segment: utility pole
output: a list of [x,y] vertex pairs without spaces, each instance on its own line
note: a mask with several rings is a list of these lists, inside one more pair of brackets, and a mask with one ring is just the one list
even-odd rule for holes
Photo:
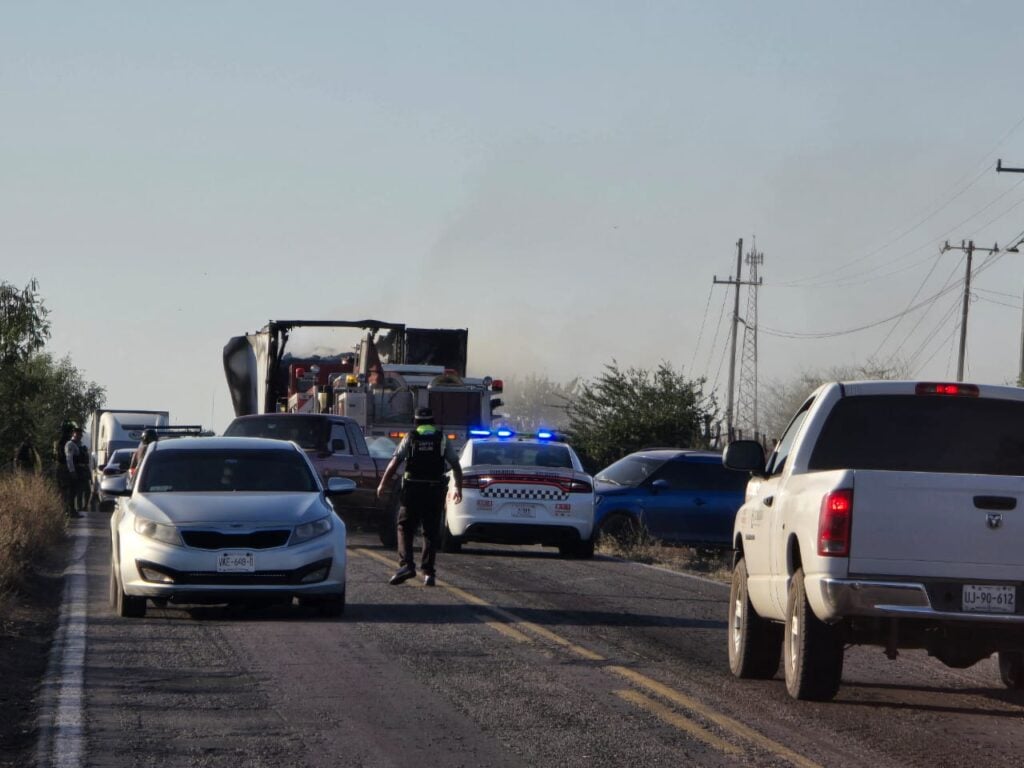
[[757,252],[755,239],[744,259],[748,269],[747,309],[743,322],[744,330],[740,355],[740,365],[738,378],[734,424],[741,436],[759,439],[758,409],[758,288],[763,283],[758,274],[758,268],[764,261],[763,253]]
[[[1022,313],[1021,348],[1021,352],[1019,366],[1019,372],[1017,386],[1024,386],[1024,313]],[[1024,168],[1003,167],[1001,159],[997,159],[997,172],[1024,173]],[[1024,240],[1023,238],[1006,250],[1009,252],[1018,252],[1019,247]]]
[[975,246],[972,239],[965,244],[963,240],[960,246],[951,246],[947,240],[941,252],[953,250],[960,250],[966,252],[966,267],[963,300],[960,339],[957,374],[957,382],[963,382],[968,313],[970,294],[970,283],[973,253],[978,250],[991,254],[1000,251],[996,243],[993,248],[983,248]]
[[733,285],[735,289],[733,323],[731,338],[731,348],[726,415],[727,433],[727,440],[731,441],[734,437],[734,398],[736,354],[738,326],[740,322],[739,313],[739,290],[741,285],[750,285],[750,282],[741,281],[743,239],[741,237],[737,242],[737,266],[735,279],[720,280],[714,275],[713,284],[720,284]]

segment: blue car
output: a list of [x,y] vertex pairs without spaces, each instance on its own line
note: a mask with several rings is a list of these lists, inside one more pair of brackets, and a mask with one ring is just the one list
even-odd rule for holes
[[595,475],[595,529],[598,534],[623,539],[643,530],[654,538],[667,542],[713,548],[730,548],[735,514],[743,502],[749,474],[724,468],[720,453],[690,450],[645,450],[628,455]]

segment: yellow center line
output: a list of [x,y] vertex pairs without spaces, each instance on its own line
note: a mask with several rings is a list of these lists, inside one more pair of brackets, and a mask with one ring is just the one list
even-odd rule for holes
[[695,699],[679,692],[642,674],[624,667],[612,665],[605,668],[609,671],[627,679],[635,684],[701,716],[726,730],[784,758],[800,768],[821,768],[818,764],[810,760],[741,723],[723,714],[716,712]]
[[[743,724],[706,706],[699,701],[638,672],[618,665],[609,665],[602,669],[626,679],[632,683],[704,718],[732,734],[781,757],[799,768],[821,768],[821,766],[796,752]],[[606,657],[576,644],[548,629],[520,617],[460,588],[439,580],[436,584],[464,602],[483,608],[507,622],[485,622],[488,626],[521,642],[531,642],[530,637],[507,624],[514,624],[552,642],[581,657],[595,661],[604,661]],[[686,726],[669,719],[643,701],[658,707],[662,706],[637,693],[625,697],[623,692],[615,692],[619,696],[655,714],[663,720],[690,732],[690,726],[703,730],[699,725],[663,707],[665,713],[686,722]],[[374,551],[359,547],[351,551],[389,565],[393,565],[393,560]],[[734,746],[718,739],[727,749],[734,750]],[[717,739],[712,733],[706,732],[709,737]]]
[[742,749],[722,739],[690,719],[649,698],[634,690],[618,690],[614,692],[616,696],[636,706],[653,714],[663,721],[720,751],[733,755],[742,754]]

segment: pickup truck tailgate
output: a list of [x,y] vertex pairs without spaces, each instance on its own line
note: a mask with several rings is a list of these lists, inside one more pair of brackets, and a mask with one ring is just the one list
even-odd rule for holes
[[1024,581],[1024,477],[1002,475],[949,474],[894,471],[857,470],[855,474],[849,569],[850,575],[888,575]]

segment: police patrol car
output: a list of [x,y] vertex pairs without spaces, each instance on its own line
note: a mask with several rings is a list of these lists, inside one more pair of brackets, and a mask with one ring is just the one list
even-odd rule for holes
[[511,429],[472,430],[459,458],[463,473],[463,499],[458,504],[454,500],[454,480],[449,484],[442,541],[442,551],[457,552],[466,541],[512,544],[538,544],[557,547],[563,556],[586,558],[593,557],[594,490],[592,477],[584,471],[579,458],[570,446],[548,431],[539,431],[533,435],[516,435]]

